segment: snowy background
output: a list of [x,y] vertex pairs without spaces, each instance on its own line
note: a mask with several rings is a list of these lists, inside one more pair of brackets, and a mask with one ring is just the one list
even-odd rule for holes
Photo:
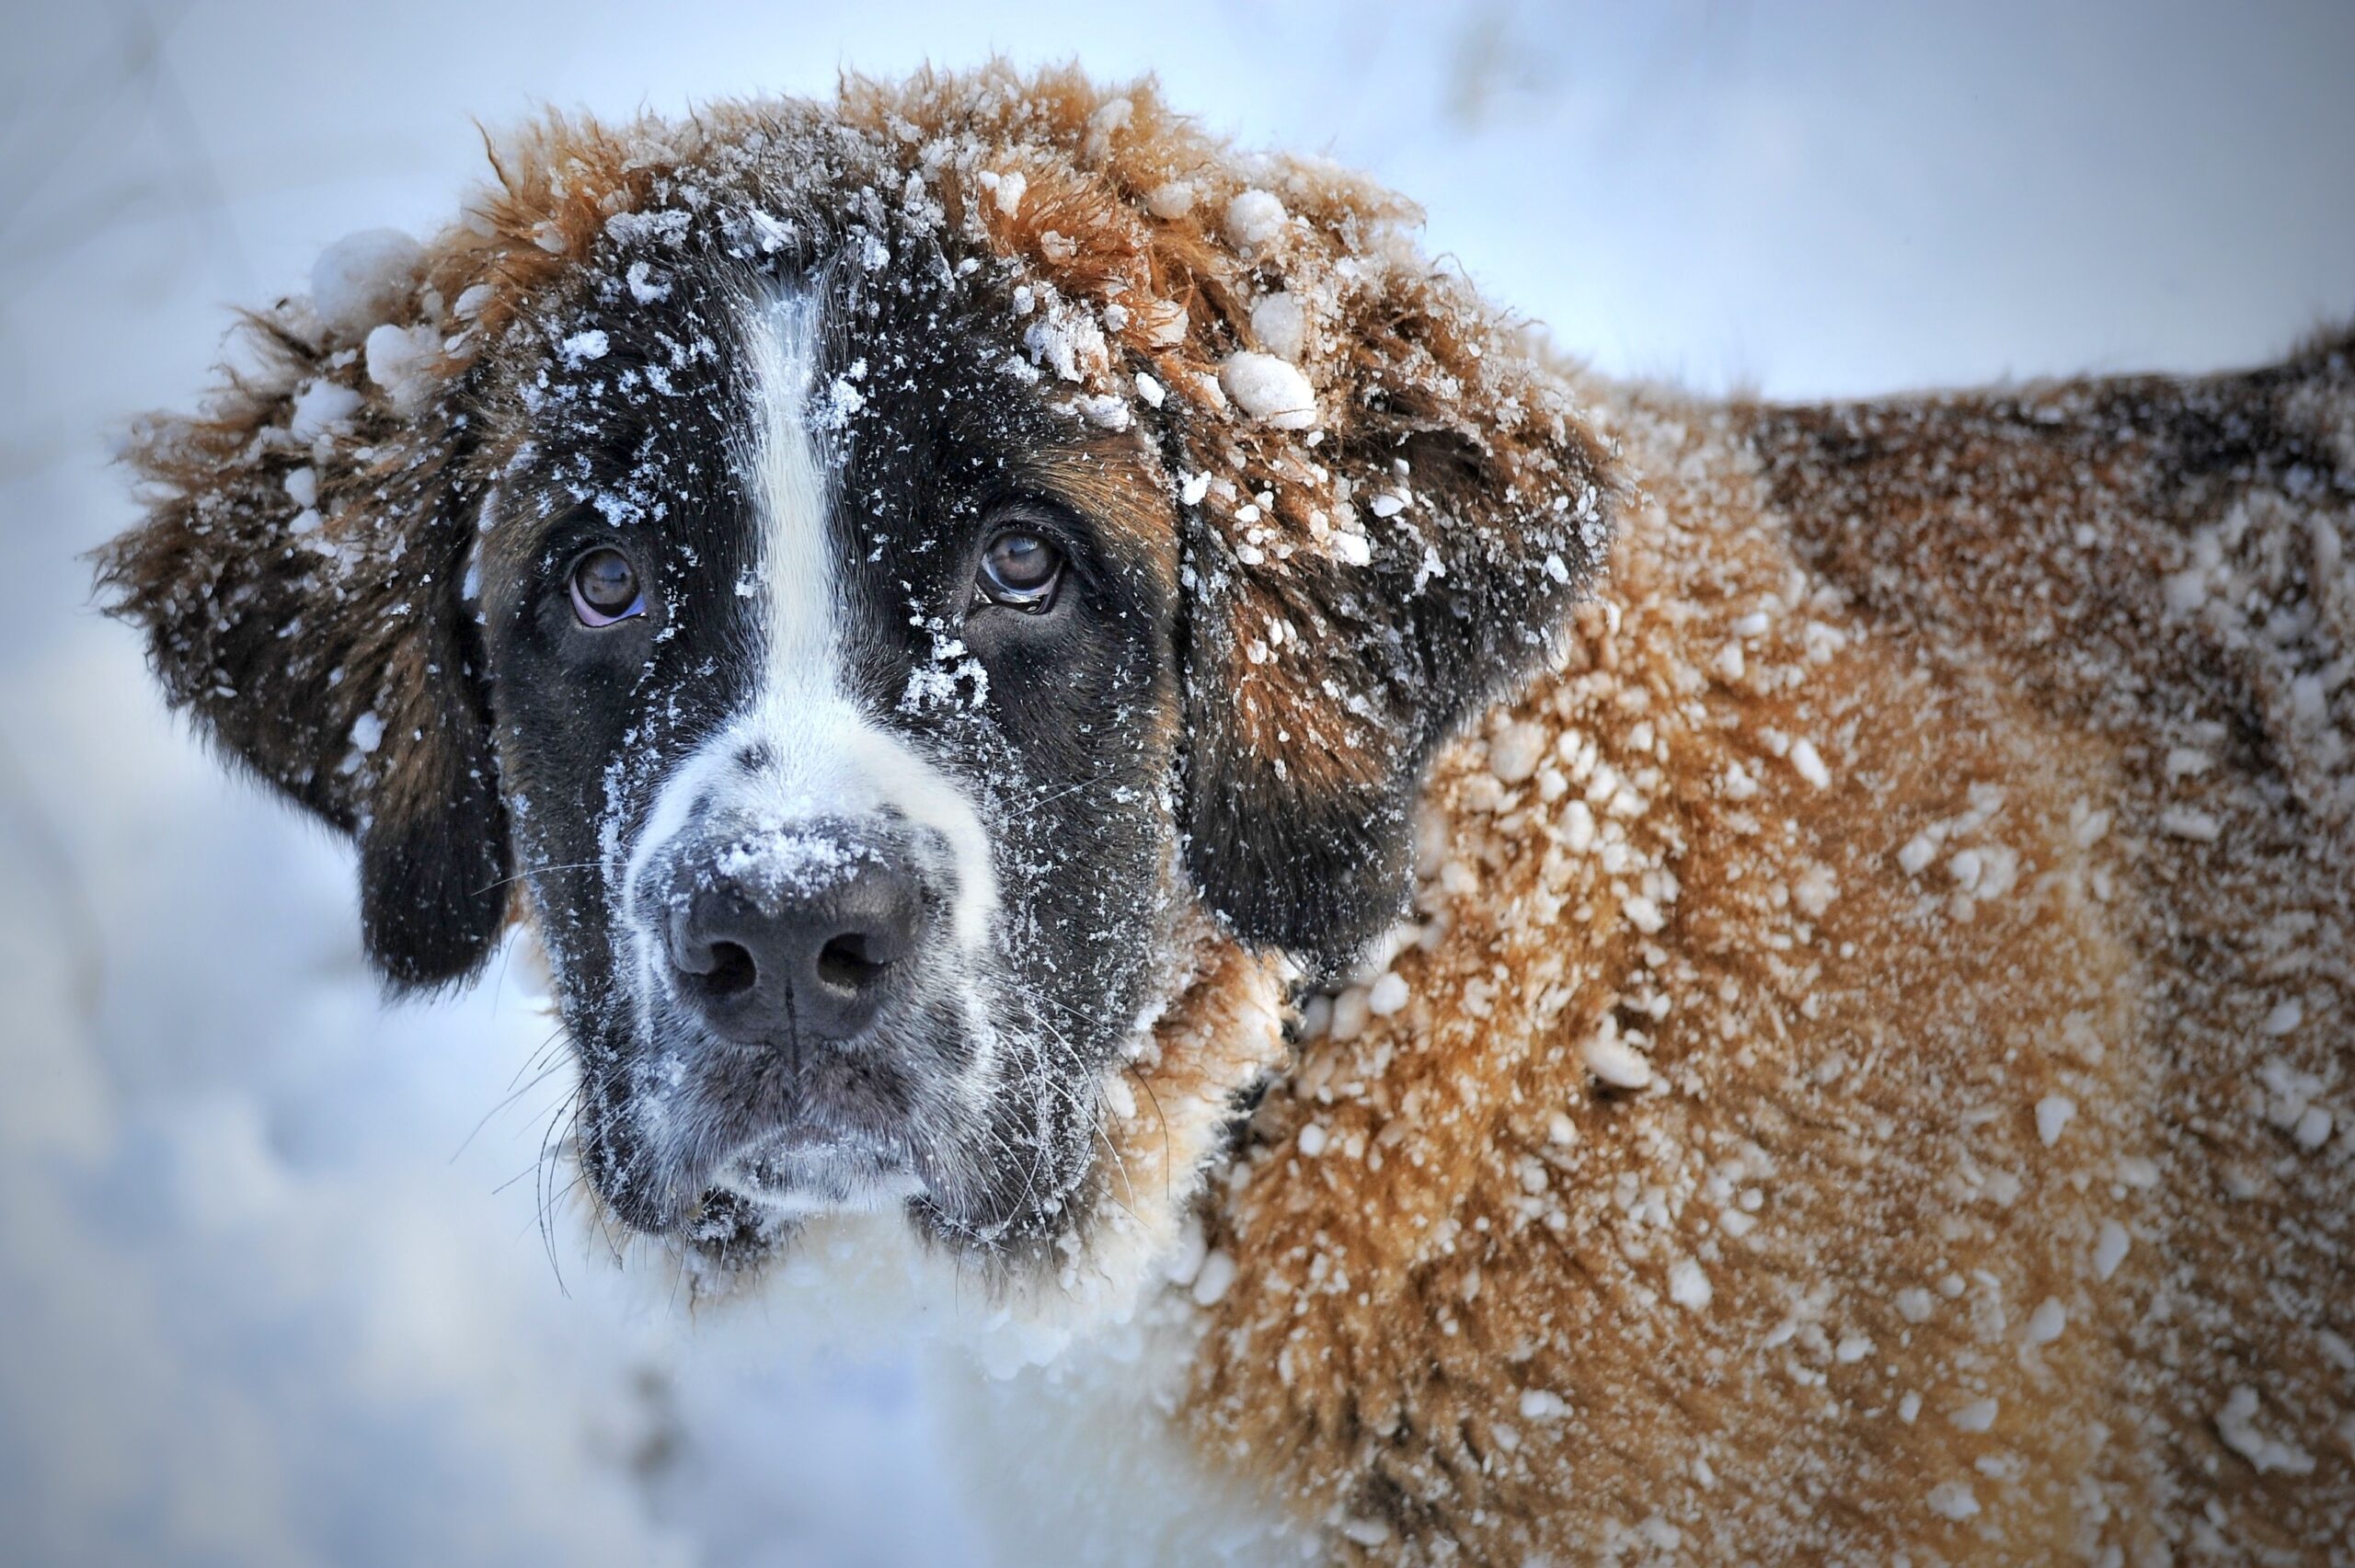
[[1604,370],[1803,396],[2087,368],[2211,368],[2267,358],[2355,303],[2355,7],[1968,6],[1032,6],[732,5],[48,5],[9,0],[0,36],[0,1560],[9,1563],[877,1564],[974,1561],[945,1444],[909,1366],[799,1356],[790,1322],[760,1317],[694,1335],[570,1232],[543,1251],[531,1171],[558,1082],[532,1076],[550,1027],[506,967],[462,1000],[383,1012],[362,965],[345,852],[213,765],[149,692],[132,635],[89,611],[84,552],[131,519],[109,441],[133,411],[190,402],[217,350],[227,308],[301,286],[316,250],[351,230],[390,223],[430,235],[480,169],[477,132],[546,101],[615,113],[752,91],[824,92],[837,69],[1075,57],[1104,76],[1158,71],[1173,101],[1247,142],[1330,152],[1426,202],[1433,246]]

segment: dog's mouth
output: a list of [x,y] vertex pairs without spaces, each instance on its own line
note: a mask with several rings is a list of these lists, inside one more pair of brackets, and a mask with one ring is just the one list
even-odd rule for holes
[[[999,1254],[1040,1242],[1077,1222],[1074,1192],[1085,1184],[1085,1142],[1049,1144],[1043,1131],[1024,1134],[1011,1117],[982,1128],[928,1116],[886,1116],[874,1105],[810,1101],[696,1151],[674,1138],[649,1135],[649,1120],[680,1126],[676,1104],[649,1117],[643,1102],[623,1101],[612,1117],[585,1125],[576,1146],[603,1208],[632,1230],[677,1242],[736,1266],[751,1266],[806,1221],[838,1215],[900,1216],[925,1238],[962,1250]],[[1021,1158],[987,1159],[982,1152],[1005,1147],[1019,1150]]]
[[894,1208],[926,1190],[918,1160],[904,1140],[815,1116],[803,1117],[761,1136],[722,1162],[708,1183],[711,1187],[793,1217],[822,1212]]
[[640,1061],[583,1075],[581,1120],[572,1146],[603,1209],[635,1231],[692,1242],[702,1240],[714,1214],[738,1215],[761,1227],[831,1212],[888,1210],[930,1196],[946,1200],[944,1175],[957,1167],[945,1144],[953,1135],[928,1110],[856,1082],[810,1082],[753,1053],[729,1048],[714,1051],[703,1072],[683,1066],[675,1047],[645,1052],[670,1070]]
[[1051,1058],[1040,1036],[1008,1026],[979,1002],[974,987],[920,986],[890,1024],[855,1041],[731,1041],[716,1036],[644,971],[648,983],[634,1000],[633,1019],[583,1020],[592,1037],[602,1024],[606,1047],[584,1052],[583,1109],[575,1147],[603,1209],[635,1231],[698,1247],[755,1236],[778,1241],[801,1221],[839,1214],[901,1215],[925,1237],[962,1249],[998,1253],[1075,1223],[1074,1192],[1089,1178],[1094,1082]]

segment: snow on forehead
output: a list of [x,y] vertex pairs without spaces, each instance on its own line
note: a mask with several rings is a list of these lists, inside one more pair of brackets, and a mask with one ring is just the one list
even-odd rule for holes
[[[995,290],[1011,302],[1013,349],[999,366],[1079,422],[1118,431],[1176,405],[1197,421],[1197,470],[1264,469],[1280,480],[1271,509],[1258,475],[1234,498],[1216,488],[1204,504],[1255,551],[1271,542],[1361,565],[1368,532],[1326,438],[1371,417],[1364,392],[1408,397],[1523,427],[1567,412],[1564,389],[1502,338],[1476,299],[1419,256],[1412,207],[1323,160],[1239,154],[1165,112],[1150,86],[1107,95],[1068,75],[986,71],[886,86],[853,79],[834,104],[788,100],[717,106],[686,123],[647,118],[616,129],[552,119],[504,141],[494,158],[500,183],[430,250],[390,230],[352,236],[319,258],[311,307],[334,343],[367,347],[370,378],[406,409],[421,408],[502,330],[525,329],[575,370],[592,364],[597,325],[555,303],[576,281],[591,284],[595,308],[632,311],[663,303],[681,268],[721,262],[759,271],[844,262],[860,275],[924,269],[953,288]],[[1372,368],[1348,358],[1361,320],[1397,320],[1394,305],[1431,325]],[[1531,473],[1519,493],[1541,506],[1547,475]],[[1545,442],[1516,442],[1516,468]],[[1558,486],[1576,506],[1583,475]]]
[[[837,107],[789,102],[720,110],[693,127],[647,120],[613,137],[618,188],[597,198],[606,210],[581,251],[623,248],[606,293],[621,303],[662,298],[665,251],[755,265],[815,264],[835,252],[862,272],[925,266],[1005,292],[1018,347],[1004,365],[1078,421],[1120,430],[1171,400],[1246,441],[1228,460],[1294,463],[1288,478],[1315,495],[1284,519],[1320,553],[1355,563],[1365,554],[1349,478],[1316,462],[1331,422],[1363,417],[1338,384],[1356,372],[1344,361],[1347,315],[1410,279],[1413,308],[1446,324],[1440,335],[1469,351],[1446,361],[1423,346],[1385,369],[1390,390],[1462,402],[1470,378],[1497,382],[1504,410],[1519,421],[1562,389],[1515,395],[1532,368],[1519,355],[1481,353],[1489,325],[1474,300],[1425,265],[1411,236],[1413,210],[1337,168],[1311,160],[1238,155],[1129,96],[1100,97],[1053,78],[1029,85],[990,74],[890,90],[856,83]],[[1210,505],[1242,530],[1273,528],[1275,516],[1244,517],[1263,480],[1238,500],[1213,494]],[[534,229],[535,244],[556,255],[574,242],[552,218]]]
[[406,303],[416,275],[424,261],[424,250],[415,239],[398,230],[381,228],[353,234],[325,249],[314,264],[310,277],[312,310],[319,324],[341,340],[359,339],[394,316]]

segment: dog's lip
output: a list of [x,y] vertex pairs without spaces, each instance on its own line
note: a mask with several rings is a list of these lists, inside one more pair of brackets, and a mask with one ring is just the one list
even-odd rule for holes
[[741,1171],[756,1177],[762,1169],[781,1161],[811,1158],[860,1158],[896,1165],[906,1163],[905,1152],[895,1140],[880,1139],[867,1134],[817,1123],[802,1122],[776,1129],[751,1142],[723,1162],[722,1170]]
[[811,1196],[813,1189],[840,1185],[847,1176],[859,1185],[875,1186],[915,1177],[919,1164],[902,1139],[816,1117],[801,1117],[751,1139],[719,1162],[707,1184],[763,1202],[788,1202]]

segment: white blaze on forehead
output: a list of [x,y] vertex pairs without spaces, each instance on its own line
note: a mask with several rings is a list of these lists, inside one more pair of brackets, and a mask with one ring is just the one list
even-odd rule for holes
[[989,840],[975,803],[949,777],[858,708],[847,692],[843,669],[848,600],[842,590],[838,545],[832,521],[847,451],[844,398],[820,395],[827,324],[821,292],[811,287],[780,291],[750,305],[741,325],[748,372],[739,453],[757,529],[757,559],[739,592],[758,601],[755,635],[759,670],[750,700],[733,720],[682,762],[661,787],[629,864],[627,885],[635,897],[640,871],[695,822],[699,807],[731,822],[729,873],[754,881],[779,881],[808,853],[808,829],[858,831],[889,817],[946,841],[956,879],[949,936],[969,956],[982,950],[997,898]]
[[762,695],[765,702],[780,696],[833,694],[838,685],[838,614],[828,524],[841,466],[833,430],[821,429],[813,416],[812,393],[821,357],[822,306],[814,290],[783,292],[756,309],[747,327],[752,436],[752,466],[763,544],[759,571],[767,592],[766,659]]

